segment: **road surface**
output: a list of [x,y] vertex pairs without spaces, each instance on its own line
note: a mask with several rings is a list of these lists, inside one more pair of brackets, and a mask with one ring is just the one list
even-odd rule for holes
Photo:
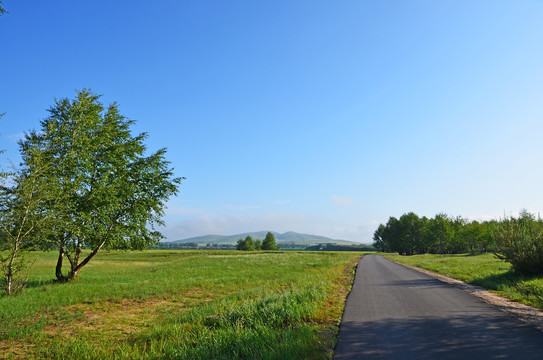
[[367,255],[362,258],[357,270],[352,290],[347,299],[345,310],[341,324],[334,360],[352,359],[512,359],[543,359],[543,333],[513,317],[455,287],[376,255]]

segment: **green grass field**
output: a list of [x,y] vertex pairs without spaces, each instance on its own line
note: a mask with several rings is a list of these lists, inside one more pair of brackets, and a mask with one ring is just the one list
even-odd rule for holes
[[29,285],[22,295],[12,297],[0,296],[0,357],[23,359],[274,359],[328,359],[332,357],[345,298],[350,288],[359,253],[197,251],[154,250],[142,252],[103,252],[89,263],[74,282],[63,284],[52,283],[56,253],[36,253],[38,258],[30,274]]
[[395,255],[387,255],[387,258],[400,263],[422,268],[455,278],[471,284],[477,285],[493,291],[514,301],[537,307],[543,310],[543,276],[523,275],[510,271],[510,265],[504,261],[498,259],[491,253],[474,255],[469,254],[455,255],[432,255],[428,254],[422,255],[405,256]]

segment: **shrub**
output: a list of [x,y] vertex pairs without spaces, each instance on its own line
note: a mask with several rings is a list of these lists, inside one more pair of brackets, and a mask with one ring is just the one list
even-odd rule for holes
[[507,218],[496,224],[493,234],[497,247],[496,256],[510,263],[515,271],[534,274],[543,274],[543,221],[540,219],[536,220],[534,215],[524,210],[523,210],[518,218]]

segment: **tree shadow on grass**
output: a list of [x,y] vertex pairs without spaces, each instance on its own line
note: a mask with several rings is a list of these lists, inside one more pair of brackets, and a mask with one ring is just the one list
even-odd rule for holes
[[26,284],[25,289],[37,288],[46,286],[50,286],[56,284],[57,282],[56,283],[52,277],[51,279],[45,280],[40,279],[38,280],[29,280]]
[[[523,274],[511,270],[507,272],[499,274],[493,274],[485,277],[477,278],[471,281],[471,284],[483,287],[490,290],[498,291],[502,291],[509,294],[508,296],[516,296],[511,300],[520,301],[539,308],[543,309],[543,275]],[[533,280],[542,280],[538,282]]]
[[504,273],[496,274],[492,274],[484,277],[476,278],[470,282],[471,284],[485,287],[485,288],[493,290],[501,290],[505,286],[514,286],[524,282],[543,278],[543,275],[539,275],[523,274],[510,270]]

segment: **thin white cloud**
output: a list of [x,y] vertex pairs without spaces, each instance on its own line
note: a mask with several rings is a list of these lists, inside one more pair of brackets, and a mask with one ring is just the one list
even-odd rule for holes
[[341,197],[334,195],[333,194],[332,199],[333,203],[338,206],[349,207],[354,205],[355,203],[354,199],[350,197]]

